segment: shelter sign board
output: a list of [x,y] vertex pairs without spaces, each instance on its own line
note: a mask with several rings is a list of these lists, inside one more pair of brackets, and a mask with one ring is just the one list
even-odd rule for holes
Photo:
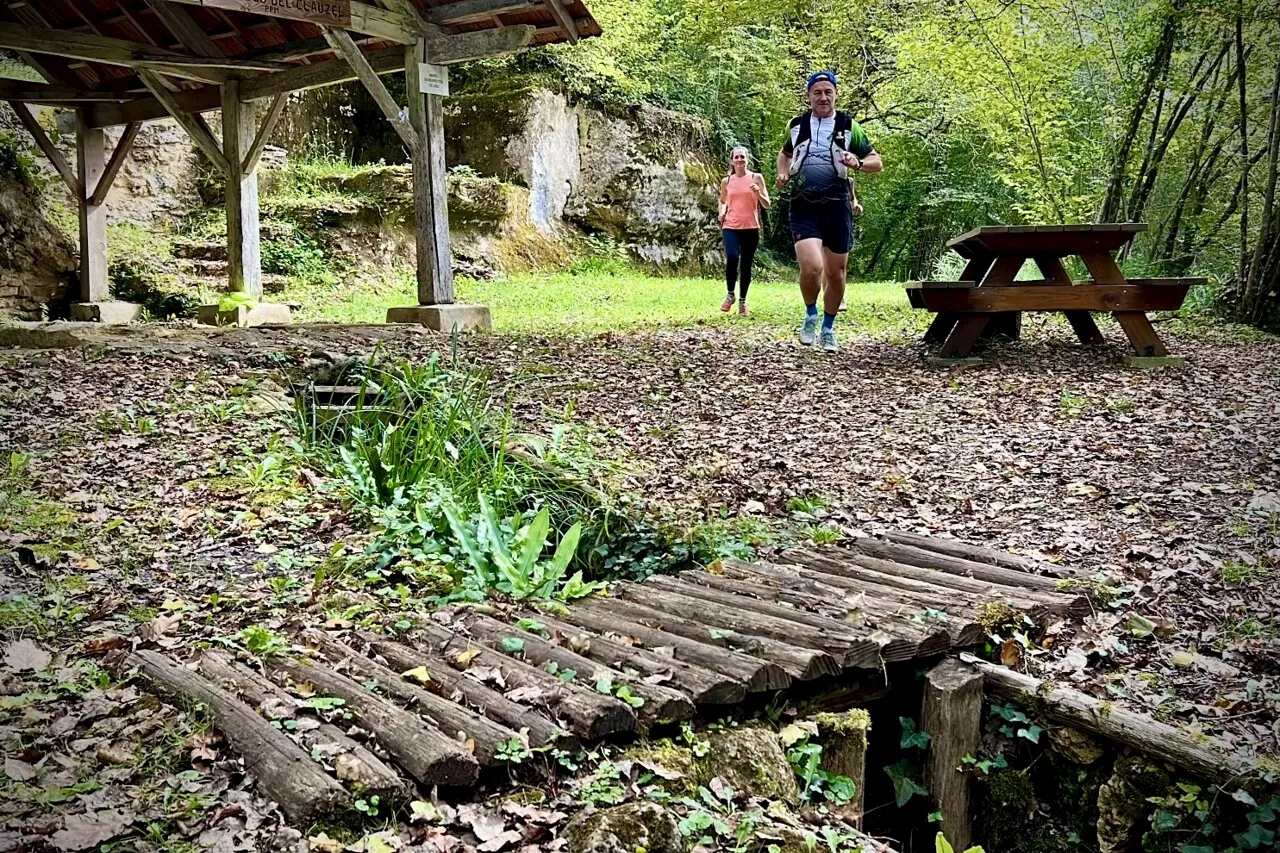
[[199,0],[199,4],[206,7],[245,12],[308,22],[321,25],[345,28],[351,26],[351,0]]
[[428,95],[449,96],[449,80],[448,67],[429,63],[420,63],[418,67],[419,77],[419,84],[421,92]]

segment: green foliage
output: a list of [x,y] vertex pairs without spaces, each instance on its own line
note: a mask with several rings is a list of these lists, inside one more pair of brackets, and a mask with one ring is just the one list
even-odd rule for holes
[[895,803],[900,808],[906,805],[912,797],[918,795],[927,797],[930,793],[928,788],[920,781],[918,771],[909,761],[905,759],[883,768],[892,781],[895,792]]
[[35,156],[22,137],[13,131],[0,130],[0,176],[9,176],[17,179],[28,187],[39,188],[44,185],[44,179],[38,168]]
[[1011,703],[991,706],[991,714],[1006,722],[998,728],[1001,733],[1008,737],[1019,737],[1038,744],[1040,737],[1044,730],[1041,726],[1033,724],[1028,716]]
[[277,633],[267,628],[256,625],[252,625],[245,628],[236,634],[235,639],[247,650],[253,654],[262,657],[267,657],[284,653],[288,651],[289,647],[287,640]]
[[926,732],[917,730],[915,722],[910,718],[900,716],[900,722],[902,733],[899,746],[903,749],[916,748],[927,749],[932,736]]
[[805,737],[792,744],[787,750],[787,758],[798,778],[802,802],[810,803],[827,801],[838,804],[850,803],[856,793],[856,783],[848,777],[831,773],[821,768],[822,746]]
[[[935,838],[935,849],[936,853],[955,853],[954,848],[946,838],[942,832],[938,832]],[[973,846],[966,849],[963,853],[985,853],[981,846]]]
[[[1152,797],[1147,800],[1158,807],[1149,815],[1152,833],[1162,844],[1175,845],[1178,853],[1243,853],[1247,851],[1275,849],[1280,815],[1280,796],[1273,796],[1260,804],[1248,791],[1236,790],[1226,797],[1225,792],[1214,786],[1207,790],[1196,784],[1184,781],[1176,783],[1177,792],[1161,797]],[[1232,825],[1225,825],[1232,817],[1231,810],[1236,812],[1235,818]],[[1242,823],[1243,829],[1235,830]]]
[[257,305],[257,300],[251,296],[243,292],[231,292],[222,295],[218,302],[218,311],[231,311],[241,307],[250,309]]
[[262,271],[266,273],[287,275],[306,285],[331,287],[338,283],[338,278],[324,252],[312,238],[297,228],[293,228],[284,236],[263,239],[261,243]]

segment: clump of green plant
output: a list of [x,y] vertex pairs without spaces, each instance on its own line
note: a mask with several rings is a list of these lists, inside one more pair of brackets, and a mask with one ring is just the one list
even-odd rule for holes
[[37,189],[43,186],[44,180],[38,168],[36,159],[30,149],[18,135],[11,131],[0,131],[0,175],[9,175],[16,178],[24,184]]
[[[1164,796],[1151,797],[1147,800],[1157,807],[1150,817],[1152,831],[1156,838],[1177,845],[1178,853],[1241,853],[1258,850],[1274,850],[1280,825],[1280,796],[1272,796],[1261,804],[1246,790],[1236,790],[1227,797],[1222,796],[1225,792],[1213,785],[1207,790],[1191,782],[1177,782],[1177,792]],[[1245,810],[1241,831],[1232,831],[1229,809]],[[1219,847],[1229,837],[1231,842]]]
[[338,282],[338,278],[323,250],[310,236],[294,228],[287,235],[262,240],[261,247],[263,272],[289,276],[309,285],[335,286]]
[[581,522],[574,523],[560,540],[551,559],[546,562],[540,558],[549,541],[550,511],[544,506],[529,524],[517,527],[520,519],[516,516],[503,522],[498,519],[485,496],[481,493],[478,497],[480,509],[476,523],[462,517],[455,507],[445,504],[443,510],[451,530],[466,559],[467,570],[456,596],[465,599],[482,600],[490,589],[517,600],[530,599],[555,599],[565,601],[583,597],[601,588],[602,584],[585,582],[581,570],[566,580],[564,576],[577,549],[581,533]]
[[832,773],[821,768],[822,745],[805,736],[788,747],[786,755],[800,784],[801,800],[806,803],[828,801],[839,804],[849,803],[856,795],[856,783],[848,777]]

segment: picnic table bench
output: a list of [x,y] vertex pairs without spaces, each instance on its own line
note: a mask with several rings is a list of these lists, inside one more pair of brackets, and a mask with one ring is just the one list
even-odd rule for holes
[[[1082,344],[1091,347],[1105,341],[1090,312],[1109,311],[1124,331],[1138,356],[1167,357],[1168,351],[1153,328],[1146,312],[1179,310],[1191,286],[1205,283],[1205,278],[1126,279],[1115,260],[1115,254],[1147,227],[1140,223],[1088,225],[983,226],[950,240],[947,245],[967,261],[959,281],[933,281],[908,284],[907,291],[912,307],[937,313],[924,338],[928,344],[941,344],[941,358],[965,358],[983,333],[1018,337],[1023,311],[1063,312]],[[1073,282],[1062,259],[1077,256],[1093,278]],[[1026,261],[1034,261],[1044,279],[1014,282]]]

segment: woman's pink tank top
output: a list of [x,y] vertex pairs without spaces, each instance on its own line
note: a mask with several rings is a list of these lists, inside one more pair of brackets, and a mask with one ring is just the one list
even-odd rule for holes
[[761,228],[758,212],[759,200],[752,188],[754,176],[749,173],[743,176],[730,176],[726,190],[727,210],[723,228],[735,230],[742,229],[757,229]]

